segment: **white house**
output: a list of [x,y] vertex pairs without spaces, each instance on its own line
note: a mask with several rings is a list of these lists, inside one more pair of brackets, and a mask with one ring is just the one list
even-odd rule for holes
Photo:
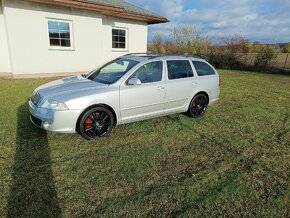
[[27,75],[69,74],[87,71],[96,67],[109,60],[127,53],[143,52],[147,52],[147,28],[149,24],[168,22],[167,19],[154,13],[121,0],[0,0],[0,74],[9,74],[15,77]]

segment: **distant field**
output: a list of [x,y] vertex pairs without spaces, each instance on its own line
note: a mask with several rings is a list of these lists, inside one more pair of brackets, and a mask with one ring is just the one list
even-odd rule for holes
[[109,217],[130,216],[164,216],[168,217],[185,216],[244,216],[289,217],[290,199],[289,175],[290,109],[290,76],[249,73],[236,71],[220,71],[222,80],[221,100],[209,108],[204,119],[199,120],[191,119],[183,115],[175,115],[116,127],[109,138],[96,141],[86,141],[76,134],[72,135],[47,133],[36,128],[30,124],[27,100],[34,88],[53,79],[29,80],[0,80],[0,217],[8,215],[12,217],[76,217],[105,216]]

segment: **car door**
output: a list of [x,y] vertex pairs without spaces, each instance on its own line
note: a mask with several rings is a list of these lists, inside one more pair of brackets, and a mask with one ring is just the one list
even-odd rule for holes
[[[163,61],[153,61],[148,63],[147,63],[137,69],[120,87],[120,106],[121,116],[122,122],[129,122],[133,120],[144,119],[155,116],[161,115],[164,111],[165,89],[164,69],[164,65]],[[130,85],[129,82],[132,79],[138,80],[141,84]]]
[[167,60],[166,63],[167,72],[166,85],[166,95],[164,113],[170,113],[183,111],[192,96],[194,85],[193,75],[193,71],[190,62],[187,60]]

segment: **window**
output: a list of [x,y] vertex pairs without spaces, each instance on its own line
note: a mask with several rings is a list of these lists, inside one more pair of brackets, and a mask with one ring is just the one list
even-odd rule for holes
[[204,76],[211,75],[215,75],[215,71],[213,70],[211,66],[210,66],[206,63],[199,61],[192,61],[193,64],[197,72],[198,76]]
[[139,63],[136,61],[124,59],[119,58],[111,62],[110,62],[97,70],[93,71],[88,77],[88,79],[89,79],[96,82],[107,84],[112,84],[119,80],[122,76],[126,74],[131,68],[135,66],[135,65]]
[[119,29],[116,28],[112,29],[112,48],[115,49],[126,49],[127,47],[126,43],[127,44],[126,40],[127,30],[125,29]]
[[171,80],[185,78],[189,77],[193,77],[193,72],[190,64],[189,61],[185,60],[176,60],[172,61],[167,61],[168,74],[168,78]]
[[71,30],[72,26],[71,22],[67,21],[53,20],[48,20],[49,41],[49,43],[50,47],[55,48],[63,47],[64,48],[70,48],[72,47]]
[[136,71],[130,78],[130,79],[135,78],[139,79],[141,82],[142,83],[148,83],[157,82],[162,80],[163,67],[163,63],[162,61],[158,61],[156,62],[151,62],[144,65],[137,70]]

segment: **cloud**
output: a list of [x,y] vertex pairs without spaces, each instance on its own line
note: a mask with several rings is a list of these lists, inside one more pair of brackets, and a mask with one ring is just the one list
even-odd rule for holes
[[172,28],[176,26],[185,25],[189,25],[196,26],[201,33],[214,39],[225,36],[239,34],[248,38],[252,41],[261,41],[266,43],[285,42],[290,42],[290,0],[241,0],[237,1],[231,0],[221,0],[217,1],[209,0],[158,0],[126,0],[132,3],[156,12],[168,18],[171,22],[167,24],[163,24],[153,25],[149,27],[149,41],[151,41],[153,36],[156,32],[160,32],[164,39],[168,37]]

